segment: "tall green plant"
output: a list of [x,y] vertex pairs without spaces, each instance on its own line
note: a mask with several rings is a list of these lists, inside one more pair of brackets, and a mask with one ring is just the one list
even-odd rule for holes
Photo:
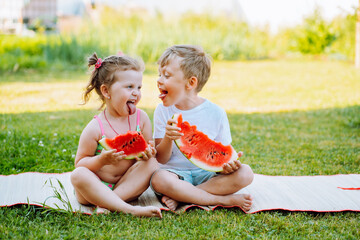
[[[315,9],[313,13],[309,17],[304,18],[303,23],[293,28],[289,28],[285,30],[279,34],[278,38],[283,38],[287,39],[286,48],[288,50],[305,54],[314,54],[316,55],[328,53],[332,44],[337,40],[337,35],[331,23],[328,22],[322,17],[320,9]],[[282,40],[283,44],[285,42]]]
[[0,71],[16,71],[20,69],[34,68],[39,69],[51,68],[62,69],[86,67],[86,58],[94,52],[103,57],[122,51],[128,54],[141,57],[146,62],[155,63],[166,48],[175,44],[192,44],[201,45],[211,55],[214,60],[242,60],[261,59],[281,56],[289,51],[310,55],[322,55],[326,54],[339,55],[343,59],[352,59],[354,50],[355,18],[355,11],[347,16],[335,18],[331,23],[324,20],[319,9],[315,10],[313,14],[304,19],[303,23],[295,27],[286,29],[273,37],[266,28],[251,27],[247,24],[224,16],[216,16],[208,14],[199,14],[189,13],[172,18],[159,14],[152,16],[142,12],[128,13],[122,12],[109,8],[104,8],[100,15],[100,21],[95,24],[91,22],[85,22],[79,32],[68,35],[63,34],[51,35],[38,34],[34,37],[8,36],[0,35]]

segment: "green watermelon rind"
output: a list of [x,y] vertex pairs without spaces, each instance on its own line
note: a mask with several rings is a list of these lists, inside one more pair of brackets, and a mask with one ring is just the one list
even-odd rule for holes
[[[108,151],[113,149],[107,144],[105,140],[107,138],[101,138],[103,139],[99,140],[99,144],[106,150]],[[136,157],[142,158],[140,157],[144,156],[140,153],[138,154],[132,154],[128,155],[123,159],[129,160],[134,159]]]
[[[211,172],[219,172],[223,171],[223,167],[215,167],[205,164],[201,161],[199,161],[196,159],[192,157],[189,158],[187,155],[180,150],[182,145],[180,137],[179,139],[174,140],[175,143],[178,148],[183,155],[192,163],[202,169]],[[238,155],[232,146],[231,145],[232,151],[232,155],[228,162],[234,161],[238,159]],[[172,118],[177,120],[180,114],[179,113],[175,113]],[[175,125],[176,127],[176,124],[172,124]]]

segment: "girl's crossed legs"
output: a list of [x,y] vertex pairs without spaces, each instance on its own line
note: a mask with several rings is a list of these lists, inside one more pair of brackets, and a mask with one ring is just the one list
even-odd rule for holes
[[108,210],[113,211],[128,213],[138,216],[157,217],[161,217],[161,211],[159,208],[151,206],[146,207],[134,206],[127,203],[127,202],[135,199],[143,193],[147,189],[151,174],[156,169],[157,164],[155,159],[150,159],[147,161],[140,161],[131,166],[128,170],[115,186],[113,191],[104,184],[103,184],[97,175],[85,167],[79,167],[75,169],[71,175],[71,181],[75,188],[77,198],[80,203],[86,205],[91,204],[108,209]]

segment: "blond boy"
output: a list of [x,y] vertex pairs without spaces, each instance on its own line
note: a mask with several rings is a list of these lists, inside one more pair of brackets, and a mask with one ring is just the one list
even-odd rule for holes
[[[251,208],[252,198],[249,194],[235,194],[236,192],[250,184],[253,179],[253,173],[250,167],[237,160],[224,165],[221,174],[217,174],[200,169],[187,160],[175,145],[173,140],[179,139],[182,134],[176,126],[171,125],[176,122],[172,117],[174,113],[181,113],[184,120],[195,126],[210,138],[225,145],[229,145],[232,141],[228,119],[225,110],[198,95],[210,76],[211,60],[201,47],[186,45],[176,45],[167,49],[159,59],[159,78],[156,83],[160,92],[159,98],[163,101],[157,107],[154,114],[154,136],[158,162],[162,164],[161,168],[153,174],[151,181],[151,187],[158,194],[162,196],[161,200],[170,210],[175,210],[180,202],[207,205],[240,206],[243,210],[247,211]],[[238,152],[240,158],[243,152]]]

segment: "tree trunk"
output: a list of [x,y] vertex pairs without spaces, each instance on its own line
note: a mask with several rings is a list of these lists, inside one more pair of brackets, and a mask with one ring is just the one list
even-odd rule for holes
[[356,68],[360,68],[360,0],[359,1],[359,5],[357,9],[357,14],[356,31],[356,39],[355,56],[355,66]]

